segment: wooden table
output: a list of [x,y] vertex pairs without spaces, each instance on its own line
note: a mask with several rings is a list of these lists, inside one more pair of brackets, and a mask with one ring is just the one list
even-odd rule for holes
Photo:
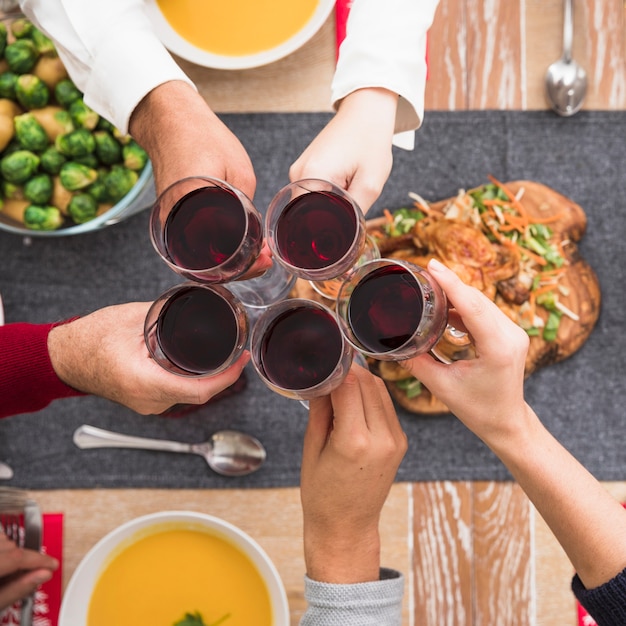
[[[491,482],[432,482],[394,485],[382,516],[383,563],[407,574],[403,624],[426,626],[529,626],[577,626],[574,600],[569,588],[573,568],[517,484]],[[545,109],[542,81],[548,64],[560,57],[562,36],[562,0],[442,0],[429,39],[430,76],[426,96],[426,110],[493,109]],[[262,545],[276,564],[287,588],[293,625],[297,624],[304,608],[302,575],[304,567],[301,544],[301,514],[298,489],[183,491],[137,490],[41,491],[33,494],[45,511],[65,513],[64,581],[65,585],[83,555],[101,536],[122,522],[149,512],[173,508],[197,510],[217,515],[241,527]],[[288,111],[329,111],[329,88],[334,68],[334,23],[333,16],[307,45],[289,57],[271,65],[247,71],[216,71],[180,62],[217,112]],[[574,56],[587,70],[589,81],[586,109],[626,109],[626,62],[623,0],[575,0]],[[606,484],[618,499],[626,500],[626,482]]]

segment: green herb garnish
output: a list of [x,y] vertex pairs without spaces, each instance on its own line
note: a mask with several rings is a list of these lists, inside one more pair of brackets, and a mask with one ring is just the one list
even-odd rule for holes
[[226,614],[221,617],[217,620],[208,624],[205,623],[201,614],[197,611],[194,613],[185,613],[182,619],[174,623],[173,626],[217,626],[221,624],[230,617],[230,614]]

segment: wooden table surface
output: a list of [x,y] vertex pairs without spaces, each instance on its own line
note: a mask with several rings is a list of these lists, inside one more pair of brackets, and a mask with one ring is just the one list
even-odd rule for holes
[[[404,624],[426,626],[577,626],[574,598],[569,589],[572,570],[567,558],[516,484],[491,482],[430,482],[394,485],[382,516],[383,563],[406,573]],[[441,0],[429,40],[429,77],[426,96],[426,110],[495,109],[544,109],[543,80],[547,66],[561,55],[563,0]],[[64,490],[32,492],[45,511],[65,513],[63,578],[66,583],[83,555],[104,534],[122,522],[146,513],[166,509],[188,509],[211,513],[232,522],[253,536],[273,558],[287,588],[293,625],[297,624],[304,608],[302,575],[304,571],[301,543],[301,515],[298,489],[169,491],[165,490]],[[217,71],[179,61],[217,112],[288,111],[329,111],[329,88],[334,68],[334,19],[333,15],[308,44],[289,57],[267,66],[245,71]],[[590,83],[585,109],[626,109],[625,7],[623,0],[575,0],[574,58],[585,67]],[[606,484],[616,497],[626,500],[626,482]]]

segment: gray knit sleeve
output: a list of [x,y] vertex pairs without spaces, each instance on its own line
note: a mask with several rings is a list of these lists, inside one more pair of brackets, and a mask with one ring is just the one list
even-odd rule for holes
[[315,581],[305,576],[305,598],[308,603],[308,607],[300,622],[300,626],[401,626],[404,579],[401,573],[391,569],[381,568],[379,581],[353,584],[332,584]]

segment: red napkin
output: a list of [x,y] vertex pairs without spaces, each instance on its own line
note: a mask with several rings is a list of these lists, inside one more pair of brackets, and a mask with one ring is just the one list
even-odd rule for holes
[[[63,514],[43,514],[43,551],[59,560],[60,566],[49,581],[40,586],[35,595],[34,615],[33,624],[37,626],[57,626],[61,602],[62,588],[62,559],[63,537]],[[7,609],[0,615],[0,626],[20,626],[20,602]]]
[[338,56],[339,48],[345,37],[346,33],[346,24],[351,7],[354,0],[336,0],[335,10],[336,30],[336,56]]
[[591,617],[580,603],[577,602],[578,618],[578,626],[597,626],[596,621]]

